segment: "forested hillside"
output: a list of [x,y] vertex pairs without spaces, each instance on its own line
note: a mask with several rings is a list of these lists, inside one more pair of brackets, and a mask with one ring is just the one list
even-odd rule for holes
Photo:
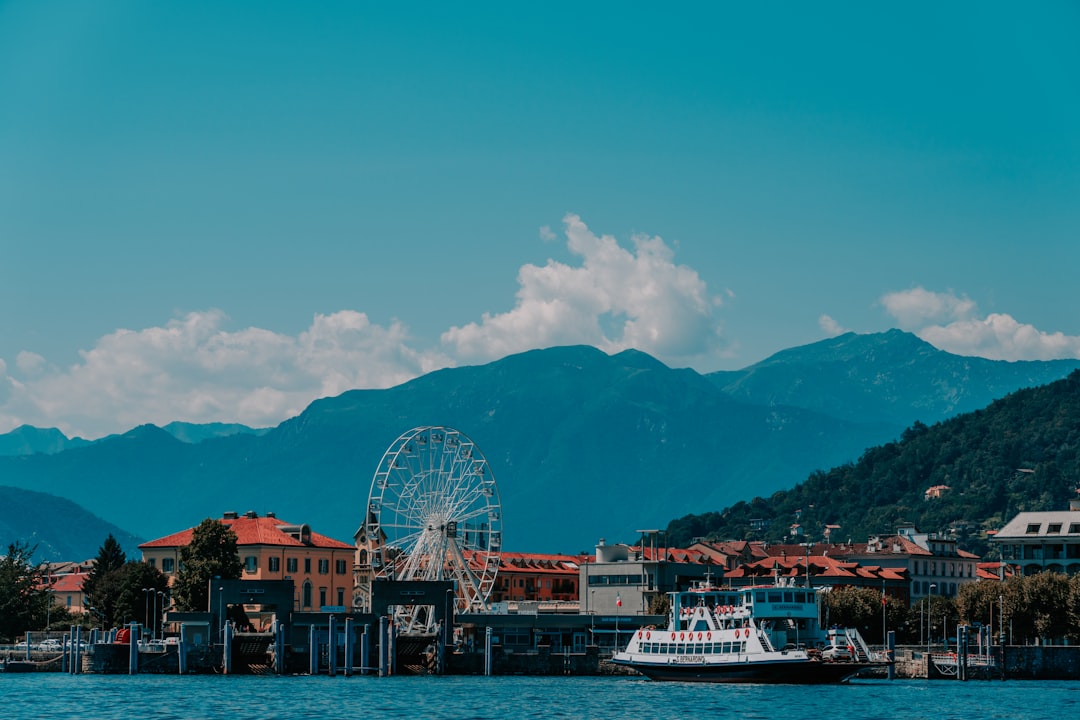
[[[922,531],[955,533],[964,549],[986,555],[989,549],[985,531],[997,529],[1018,512],[1064,509],[1080,483],[1080,371],[1075,371],[1066,378],[1044,386],[1018,391],[982,409],[928,427],[918,423],[905,431],[899,441],[868,449],[857,462],[814,474],[792,489],[738,503],[722,511],[685,516],[668,524],[669,543],[684,546],[695,537],[778,540],[790,536],[791,526],[797,523],[810,541],[823,542],[825,525],[839,525],[830,539],[865,541],[869,535],[893,533],[900,524],[913,523]],[[941,485],[949,487],[937,498],[926,499],[926,490]]]

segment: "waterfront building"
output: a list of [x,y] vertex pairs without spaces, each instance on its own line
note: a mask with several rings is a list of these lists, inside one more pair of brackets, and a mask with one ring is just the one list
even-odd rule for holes
[[70,562],[50,563],[46,564],[39,587],[47,588],[51,594],[54,607],[66,608],[70,613],[78,615],[88,611],[85,594],[83,590],[83,584],[93,566],[92,560],[84,562]]
[[1046,570],[1073,575],[1080,573],[1080,499],[1072,499],[1068,511],[1020,512],[991,538],[991,542],[1000,547],[1002,562],[1019,566],[1021,574],[1029,575]]
[[918,532],[912,525],[898,528],[897,534],[883,537],[872,537],[865,543],[807,543],[792,545],[774,545],[764,546],[769,556],[786,555],[790,557],[824,556],[857,564],[864,567],[876,566],[885,569],[904,570],[910,586],[907,595],[910,602],[932,595],[955,597],[961,584],[978,581],[977,566],[981,558],[958,547],[956,538],[943,534]]
[[913,525],[899,528],[896,535],[872,538],[865,544],[858,543],[841,546],[828,550],[830,555],[865,564],[876,564],[881,566],[906,569],[910,582],[910,601],[933,595],[955,598],[961,585],[978,580],[977,566],[980,560],[978,555],[959,549],[956,537],[940,533],[920,533]]
[[[351,607],[353,592],[353,564],[355,548],[351,545],[314,532],[307,524],[293,524],[280,519],[271,512],[262,517],[250,511],[242,515],[227,511],[219,521],[236,533],[238,551],[243,567],[241,580],[292,580],[296,589],[293,610],[300,611],[318,610],[323,607]],[[144,562],[158,568],[172,581],[180,566],[180,550],[190,544],[195,527],[184,530],[140,545]]]
[[779,554],[741,565],[725,575],[725,584],[735,588],[769,584],[782,581],[805,587],[837,587],[842,586],[867,587],[886,594],[905,603],[909,602],[910,582],[906,568],[864,564],[823,554],[814,555],[793,553],[789,555],[785,549]]
[[716,584],[722,580],[724,568],[705,552],[688,549],[659,547],[657,543],[658,532],[645,531],[641,545],[633,546],[623,544],[607,545],[602,538],[596,548],[595,557],[580,566],[580,578],[581,612],[602,615],[647,615],[659,600],[665,600],[668,592],[686,590],[696,582],[709,578]]
[[588,560],[588,556],[549,554],[503,552],[491,597],[491,602],[525,602],[550,603],[572,606],[576,613],[579,596],[580,566]]
[[700,553],[710,558],[712,562],[721,566],[727,571],[733,570],[741,565],[757,561],[766,558],[768,554],[761,542],[739,541],[712,541],[700,540],[691,545],[689,549],[692,552]]
[[86,597],[83,591],[83,584],[88,575],[84,571],[75,573],[66,573],[53,576],[51,588],[54,605],[65,608],[74,615],[80,615],[86,613],[88,609],[85,603]]

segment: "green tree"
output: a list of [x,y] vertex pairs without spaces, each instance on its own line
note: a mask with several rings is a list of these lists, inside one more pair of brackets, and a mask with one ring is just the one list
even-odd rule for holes
[[906,625],[909,630],[907,642],[932,643],[941,643],[944,633],[955,634],[955,628],[959,620],[957,604],[952,598],[945,597],[938,595],[931,595],[920,599],[909,608]]
[[168,578],[156,568],[144,562],[130,561],[112,574],[115,584],[115,606],[116,618],[122,623],[137,622],[147,627],[157,627],[156,609],[162,605],[155,595],[159,592],[169,592]]
[[8,545],[7,554],[0,559],[0,639],[11,641],[22,635],[28,630],[45,627],[52,599],[43,566],[33,564],[31,559],[36,549],[20,541]]
[[89,605],[93,607],[105,627],[112,627],[116,622],[116,595],[114,574],[126,564],[126,556],[117,540],[111,533],[99,549],[98,553],[93,561],[91,569],[83,583],[83,591]]
[[1069,581],[1070,589],[1068,621],[1069,621],[1069,634],[1070,640],[1075,641],[1080,640],[1080,575],[1075,575],[1070,577]]
[[1024,592],[1031,621],[1031,629],[1032,637],[1045,638],[1061,638],[1069,633],[1069,616],[1070,586],[1068,578],[1064,574],[1053,572],[1042,572],[1023,578]]
[[241,576],[242,567],[237,548],[237,537],[233,531],[216,519],[207,518],[194,529],[191,542],[180,551],[180,567],[173,586],[173,596],[178,608],[183,611],[206,611],[209,606],[209,583],[212,578],[237,579]]
[[825,622],[829,625],[856,628],[868,642],[879,643],[884,642],[883,631],[896,630],[902,633],[907,615],[907,608],[902,601],[889,596],[883,607],[881,590],[850,586],[837,586],[825,594]]
[[958,618],[962,623],[989,625],[993,622],[993,629],[996,633],[1001,621],[1003,587],[1000,583],[993,581],[979,581],[981,582],[964,583],[959,587],[956,602]]

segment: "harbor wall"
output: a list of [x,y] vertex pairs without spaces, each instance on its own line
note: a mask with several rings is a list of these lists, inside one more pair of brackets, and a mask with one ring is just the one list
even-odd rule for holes
[[1080,646],[1059,646],[1041,645],[1039,646],[1007,646],[1005,652],[1005,675],[1008,679],[1069,680],[1080,679]]
[[[1041,645],[1037,646],[1005,646],[1004,651],[1004,679],[1061,680],[1080,680],[1080,646]],[[921,650],[898,648],[896,653],[895,672],[897,678],[942,679],[956,679],[955,674],[944,675],[935,668],[928,654]],[[1001,679],[1000,667],[990,668],[968,665],[968,679]],[[1001,662],[1001,648],[996,645],[994,658],[997,662]]]

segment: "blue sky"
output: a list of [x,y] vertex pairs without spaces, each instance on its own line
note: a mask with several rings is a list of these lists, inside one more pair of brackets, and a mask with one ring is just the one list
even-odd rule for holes
[[660,8],[654,3],[276,3],[6,0],[0,14],[0,433],[26,423],[90,437],[173,420],[274,425],[318,398],[354,387],[387,387],[440,367],[486,362],[533,347],[585,343],[613,352],[634,346],[676,366],[706,371],[745,367],[779,350],[846,331],[877,332],[900,326],[951,352],[1009,360],[1080,357],[1080,42],[1080,8],[1074,3],[693,3]]

